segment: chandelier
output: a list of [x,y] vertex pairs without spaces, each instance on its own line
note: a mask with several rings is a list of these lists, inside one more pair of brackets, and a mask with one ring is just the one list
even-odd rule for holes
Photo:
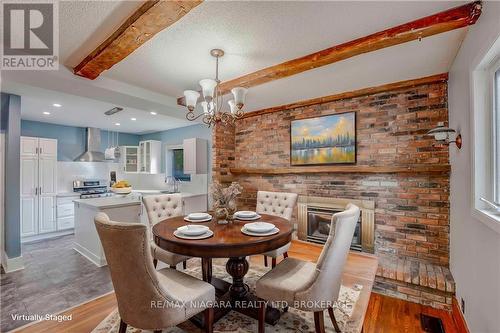
[[[216,58],[216,64],[215,79],[204,79],[199,81],[202,93],[194,90],[188,90],[184,91],[185,100],[187,109],[186,118],[191,121],[196,120],[201,117],[204,123],[210,127],[219,122],[226,124],[234,124],[234,121],[242,117],[244,113],[242,109],[244,105],[247,89],[242,87],[236,87],[231,90],[233,99],[228,100],[229,110],[223,110],[224,98],[220,91],[219,68],[219,58],[224,55],[224,51],[220,49],[211,49],[210,55]],[[201,95],[202,114],[196,115],[195,108]]]

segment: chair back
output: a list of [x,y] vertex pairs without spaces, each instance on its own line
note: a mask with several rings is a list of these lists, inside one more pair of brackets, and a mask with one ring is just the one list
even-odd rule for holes
[[136,223],[124,223],[111,221],[105,213],[100,213],[95,216],[94,222],[104,250],[117,300],[120,318],[129,325],[143,329],[152,329],[171,327],[175,314],[170,313],[176,309],[160,308],[155,308],[150,305],[155,301],[163,302],[170,301],[175,301],[159,283],[157,274],[152,263],[153,259],[150,250],[147,228],[144,224]]
[[143,202],[148,216],[149,224],[151,228],[157,223],[162,220],[169,218],[183,215],[183,207],[182,196],[178,193],[173,194],[168,194],[145,196],[143,198]]
[[302,293],[301,298],[305,298],[314,301],[334,302],[338,299],[341,283],[342,275],[360,213],[360,209],[356,205],[349,203],[344,211],[334,214],[332,218],[330,233],[319,258],[316,267],[317,273],[316,277],[308,289]]
[[281,217],[291,221],[293,212],[297,201],[298,195],[294,193],[279,192],[257,191],[257,199],[256,212],[260,214],[266,214]]

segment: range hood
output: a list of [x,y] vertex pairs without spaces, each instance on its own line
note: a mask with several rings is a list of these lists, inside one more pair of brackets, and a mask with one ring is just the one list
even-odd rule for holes
[[85,149],[84,153],[78,156],[74,161],[85,162],[102,162],[105,158],[104,153],[100,151],[101,147],[101,136],[100,129],[96,128],[86,128],[86,142]]

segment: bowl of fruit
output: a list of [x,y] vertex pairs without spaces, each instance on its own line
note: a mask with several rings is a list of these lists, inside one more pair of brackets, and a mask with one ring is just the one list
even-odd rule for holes
[[112,184],[111,191],[117,194],[127,194],[131,193],[132,189],[132,188],[128,181],[124,180],[120,180],[113,185]]

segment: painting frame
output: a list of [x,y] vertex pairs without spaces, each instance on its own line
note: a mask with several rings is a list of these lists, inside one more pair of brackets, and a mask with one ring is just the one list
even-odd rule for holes
[[[338,165],[353,165],[357,164],[357,111],[346,111],[342,112],[320,115],[306,118],[296,119],[290,121],[290,134],[289,145],[290,153],[289,162],[291,167],[298,166],[315,166]],[[352,114],[353,118],[354,132],[354,146],[353,144],[354,152],[354,157],[353,161],[345,162],[337,162],[315,163],[294,163],[293,158],[293,136],[292,132],[294,123],[306,120],[315,119],[319,119],[325,117],[329,117],[345,115],[346,114]]]

